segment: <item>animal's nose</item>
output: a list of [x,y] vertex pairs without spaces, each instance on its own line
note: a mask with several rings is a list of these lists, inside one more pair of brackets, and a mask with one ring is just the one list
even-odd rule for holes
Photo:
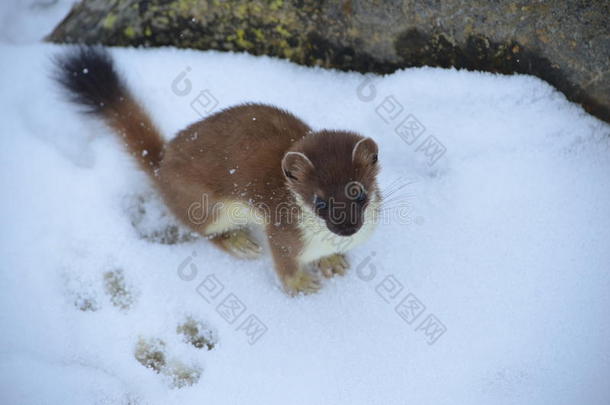
[[353,226],[347,226],[339,229],[339,232],[341,236],[350,236],[357,232],[358,228],[359,227]]

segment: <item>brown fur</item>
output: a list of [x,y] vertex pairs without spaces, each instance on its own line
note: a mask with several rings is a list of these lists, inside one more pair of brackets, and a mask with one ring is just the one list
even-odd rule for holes
[[149,171],[157,169],[163,156],[164,142],[156,128],[147,115],[141,110],[140,106],[136,103],[131,95],[127,93],[124,98],[116,103],[113,103],[107,113],[108,123],[123,139],[127,149],[145,171]]
[[307,125],[288,112],[266,105],[248,104],[227,109],[188,127],[168,144],[158,172],[160,190],[168,206],[183,222],[206,236],[208,222],[194,225],[188,215],[189,206],[207,196],[209,207],[228,199],[241,201],[248,205],[269,207],[266,213],[271,215],[266,226],[266,231],[278,274],[283,281],[296,276],[301,267],[296,258],[303,247],[296,219],[300,213],[282,172],[281,161],[287,151],[301,151],[309,157],[316,167],[325,167],[333,170],[303,170],[304,181],[295,183],[295,189],[303,195],[319,194],[324,197],[334,196],[344,201],[343,187],[347,181],[358,180],[374,189],[377,166],[366,160],[367,156],[363,151],[358,157],[355,165],[351,162],[352,151],[356,142],[363,137],[348,132],[325,131],[313,133]]
[[[228,251],[250,254],[256,246],[236,223],[220,226],[214,211],[219,205],[234,202],[265,215],[264,226],[278,275],[290,293],[312,292],[319,288],[319,282],[315,276],[305,271],[299,257],[306,244],[299,219],[304,204],[328,224],[328,229],[339,235],[351,235],[361,227],[368,200],[356,202],[345,196],[346,183],[355,182],[362,186],[362,195],[373,195],[377,190],[377,147],[374,141],[354,133],[342,131],[312,131],[306,124],[292,114],[274,107],[260,104],[244,104],[221,111],[184,129],[166,146],[148,116],[144,113],[116,74],[108,55],[98,54],[87,48],[84,54],[69,61],[77,73],[82,59],[100,64],[98,76],[74,78],[68,74],[62,84],[79,97],[77,101],[97,107],[97,99],[103,99],[105,106],[94,110],[122,136],[129,151],[150,175],[170,210],[188,227],[212,239],[216,245]],[[328,201],[327,211],[341,203],[351,204],[345,220],[336,223],[315,204],[315,197]],[[102,75],[115,86],[100,97],[92,80]],[[192,206],[204,200],[200,206],[202,221],[193,221]],[[328,262],[337,264],[337,274],[347,265],[341,256]]]

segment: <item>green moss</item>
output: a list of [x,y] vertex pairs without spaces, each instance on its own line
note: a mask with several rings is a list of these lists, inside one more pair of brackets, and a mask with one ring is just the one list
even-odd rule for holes
[[292,34],[281,25],[277,25],[274,30],[284,37],[288,37]]
[[128,38],[132,39],[134,38],[136,34],[134,28],[130,26],[128,26],[123,30],[123,34]]
[[234,35],[227,36],[227,40],[231,42],[236,44],[239,48],[244,49],[249,49],[253,47],[254,45],[252,42],[248,41],[245,37],[245,30],[243,29],[237,29]]
[[246,4],[240,4],[235,7],[234,12],[235,16],[241,19],[245,18],[247,16],[248,12],[248,5]]
[[163,15],[159,15],[161,16],[156,16],[152,19],[151,23],[152,21],[153,26],[158,27],[166,27],[170,25],[171,23],[170,19],[167,16]]
[[232,6],[231,2],[229,2],[225,0],[221,1],[219,0],[212,0],[212,3],[214,7],[227,9],[227,10],[231,8]]
[[115,23],[117,19],[117,15],[113,14],[108,14],[102,21],[102,25],[105,29],[110,30],[113,28]]
[[263,9],[259,4],[255,3],[251,3],[251,10],[253,13],[260,14]]
[[256,40],[261,42],[265,41],[265,36],[263,31],[259,28],[255,28],[252,30],[256,38]]
[[292,58],[295,54],[295,50],[287,46],[289,45],[284,41],[281,44],[280,42],[280,46],[282,49],[282,53],[285,58],[292,60]]
[[197,6],[197,0],[178,0],[176,4],[176,7],[179,12],[183,15],[185,15],[191,12],[193,8]]
[[269,8],[274,11],[277,10],[283,6],[284,4],[283,0],[272,0],[270,3]]

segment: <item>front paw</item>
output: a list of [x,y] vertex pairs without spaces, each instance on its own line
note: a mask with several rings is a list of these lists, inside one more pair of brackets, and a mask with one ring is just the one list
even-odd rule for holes
[[283,281],[286,292],[292,296],[298,295],[300,293],[307,295],[308,294],[312,294],[320,290],[321,286],[322,286],[320,278],[316,275],[304,269],[298,271],[291,275],[287,275],[283,277]]
[[315,262],[315,266],[319,269],[326,278],[330,278],[336,275],[344,275],[349,267],[349,265],[344,255],[342,254],[334,254],[329,256],[322,258]]

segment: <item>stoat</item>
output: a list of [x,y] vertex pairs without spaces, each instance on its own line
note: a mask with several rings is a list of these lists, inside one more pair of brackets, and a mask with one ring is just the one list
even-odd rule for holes
[[174,139],[166,143],[148,115],[136,101],[117,72],[110,54],[101,47],[81,47],[56,57],[56,79],[68,93],[72,101],[86,108],[88,112],[103,119],[120,137],[141,168],[148,173],[171,211],[183,223],[232,255],[244,258],[255,258],[261,253],[261,247],[248,230],[255,224],[264,227],[278,276],[289,294],[317,292],[321,285],[320,271],[326,277],[346,272],[348,265],[343,254],[369,237],[375,225],[381,198],[376,179],[379,169],[377,144],[371,139],[349,131],[313,130],[293,114],[272,106],[260,104],[244,104],[225,109],[193,124],[178,133]]

